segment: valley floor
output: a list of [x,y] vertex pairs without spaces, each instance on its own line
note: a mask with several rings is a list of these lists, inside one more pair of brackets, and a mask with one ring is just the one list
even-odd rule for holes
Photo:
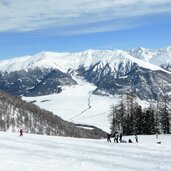
[[[170,144],[171,140],[171,135],[159,135],[159,139],[156,139],[155,135],[147,136],[139,136],[139,143],[136,143],[134,137],[122,137],[125,141],[129,138],[133,140],[133,144],[127,143],[107,143],[105,139],[100,140],[84,139],[64,137],[47,136],[39,135],[25,134],[22,138],[16,133],[0,132],[0,170],[3,171],[157,171],[171,171],[171,148]],[[156,143],[161,140],[161,145]]]
[[108,116],[110,112],[111,105],[113,105],[118,99],[114,98],[113,96],[109,96],[93,95],[92,93],[96,88],[96,86],[92,84],[87,82],[81,78],[79,77],[77,77],[73,78],[77,81],[78,85],[73,86],[63,87],[63,91],[61,93],[57,94],[53,94],[45,96],[29,97],[23,97],[23,100],[29,101],[36,101],[35,104],[44,109],[51,111],[55,114],[68,121],[73,121],[71,122],[78,123],[92,125],[100,128],[107,132],[110,132],[110,124]]

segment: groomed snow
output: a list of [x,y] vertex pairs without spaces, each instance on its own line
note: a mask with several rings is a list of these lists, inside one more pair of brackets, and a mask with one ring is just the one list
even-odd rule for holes
[[[170,144],[171,140],[171,135],[159,135],[159,139],[156,139],[155,135],[147,136],[139,136],[139,144],[135,143],[134,137],[132,137],[133,143],[107,143],[105,139],[100,140],[84,139],[64,137],[50,136],[38,135],[26,134],[25,133],[23,137],[19,137],[19,134],[15,133],[4,132],[0,132],[0,170],[3,171],[171,171],[171,148]],[[128,140],[129,137],[123,137],[123,139]],[[156,143],[161,140],[161,145]]]

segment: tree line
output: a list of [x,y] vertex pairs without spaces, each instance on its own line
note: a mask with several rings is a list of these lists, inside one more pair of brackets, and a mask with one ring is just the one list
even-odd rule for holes
[[111,106],[110,112],[109,114],[110,126],[111,132],[117,131],[122,133],[125,135],[146,134],[144,135],[157,134],[162,134],[160,133],[168,134],[170,133],[171,111],[170,103],[171,101],[170,97],[168,95],[162,96],[156,101],[150,101],[147,107],[143,108],[142,106],[137,103],[135,95],[132,93],[128,93],[130,94],[120,96],[120,99],[117,104]]

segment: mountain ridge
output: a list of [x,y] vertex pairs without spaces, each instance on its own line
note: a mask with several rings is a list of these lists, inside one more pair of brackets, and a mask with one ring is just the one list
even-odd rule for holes
[[[167,58],[166,63],[171,63],[171,49],[169,45],[166,49],[153,50],[142,48],[134,49],[126,51],[122,50],[88,50],[80,52],[72,53],[64,52],[66,53],[52,52],[48,52],[44,51],[39,53],[32,56],[26,56],[14,58],[13,59],[3,60],[0,61],[0,71],[3,72],[10,72],[20,70],[27,70],[27,69],[39,67],[40,68],[44,67],[45,68],[49,68],[58,69],[66,73],[69,68],[76,69],[81,65],[88,67],[95,64],[99,62],[110,63],[120,58],[132,58],[133,61],[147,68],[158,70],[161,68],[155,68],[155,65],[160,66],[166,64],[160,62],[164,60],[160,60],[157,58],[162,57],[163,52],[165,55],[166,53],[165,58]],[[144,53],[147,56],[143,56]],[[157,56],[155,55],[159,55],[159,57]],[[143,62],[148,62],[146,63]]]

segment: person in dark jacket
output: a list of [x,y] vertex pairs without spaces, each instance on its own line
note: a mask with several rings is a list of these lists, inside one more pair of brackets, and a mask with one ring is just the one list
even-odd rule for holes
[[111,134],[107,133],[107,142],[111,142],[111,138],[110,140]]
[[122,135],[123,137],[122,133],[120,133],[119,140],[121,143],[122,141]]
[[21,127],[20,132],[20,136],[23,136],[23,131]]

